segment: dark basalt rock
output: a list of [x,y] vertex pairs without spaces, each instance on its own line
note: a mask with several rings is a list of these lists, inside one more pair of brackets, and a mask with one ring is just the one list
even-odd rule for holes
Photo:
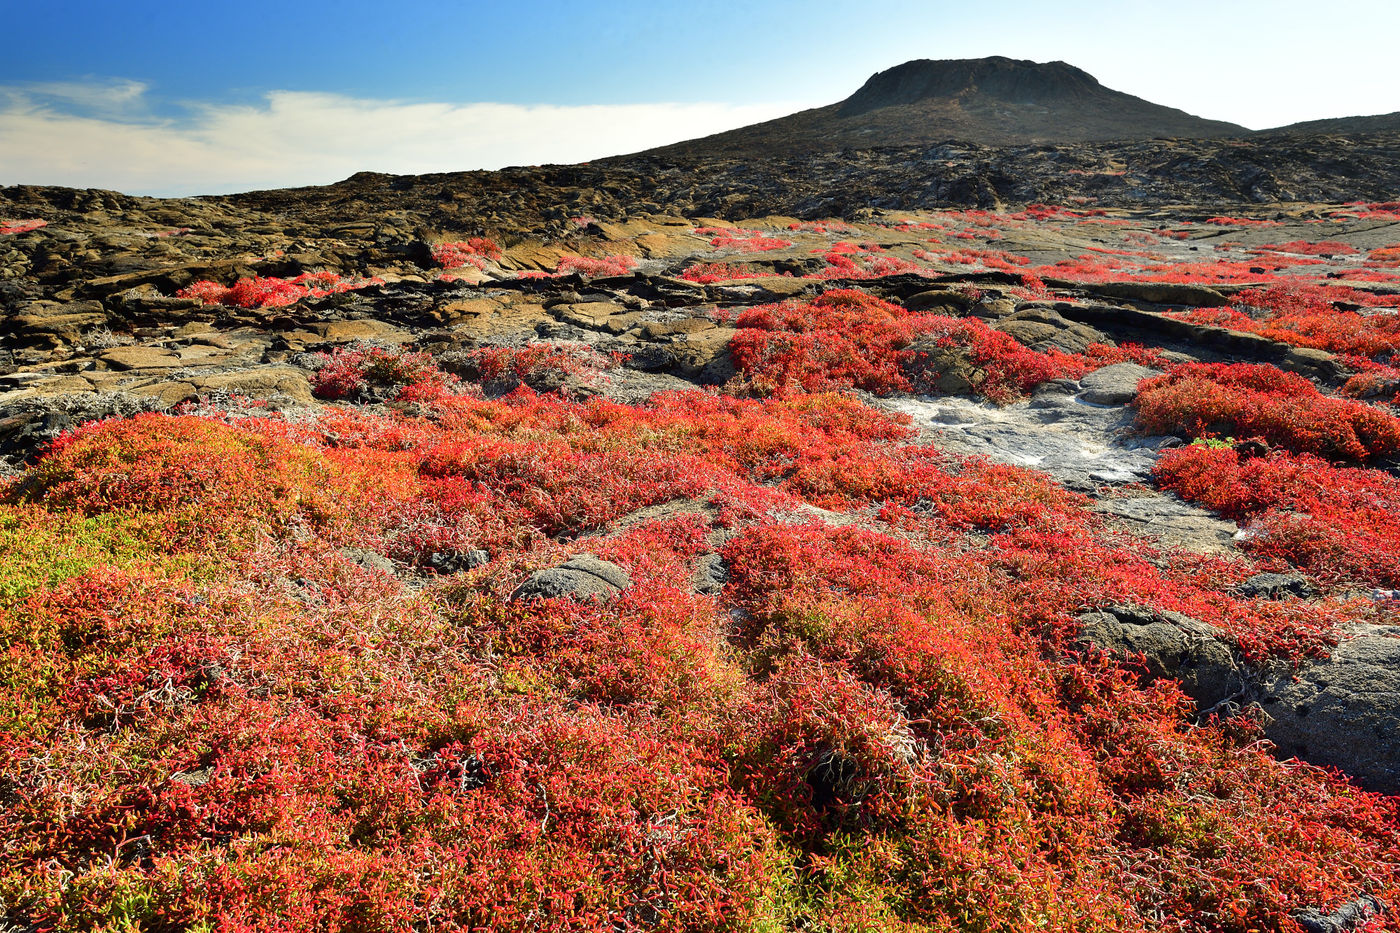
[[1155,611],[1141,606],[1114,606],[1105,610],[1080,616],[1081,640],[1121,657],[1144,656],[1148,678],[1174,678],[1202,711],[1209,710],[1245,692],[1246,678],[1241,662],[1227,646],[1221,632],[1199,621],[1177,613]]
[[722,592],[723,588],[729,577],[729,572],[722,557],[718,554],[709,554],[703,556],[697,561],[693,578],[694,591],[703,595],[717,595]]
[[1239,587],[1241,595],[1254,598],[1280,599],[1289,597],[1306,598],[1317,595],[1317,589],[1307,577],[1299,573],[1259,573],[1245,580]]
[[1283,757],[1299,757],[1312,763],[1341,768],[1364,787],[1388,794],[1400,793],[1400,636],[1400,632],[1386,628],[1368,628],[1344,636],[1328,658],[1305,665],[1297,674],[1281,673],[1261,684],[1259,701],[1268,718],[1265,731]]
[[1176,680],[1202,711],[1225,711],[1227,703],[1242,706],[1252,704],[1264,713],[1264,731],[1282,757],[1294,757],[1343,770],[1362,786],[1388,795],[1400,791],[1400,636],[1400,630],[1372,626],[1346,632],[1328,657],[1306,662],[1297,670],[1275,665],[1250,667],[1229,648],[1223,634],[1196,620],[1176,613],[1156,611],[1138,606],[1118,606],[1080,616],[1081,641],[1123,658],[1142,657],[1148,679],[1167,677]]
[[534,572],[512,595],[512,600],[521,601],[565,597],[581,600],[604,600],[612,598],[631,585],[630,575],[617,565],[587,553],[576,555],[557,567]]
[[1296,912],[1292,918],[1308,933],[1350,933],[1375,918],[1385,913],[1385,906],[1379,899],[1369,895],[1364,895],[1328,914],[1312,908]]
[[490,561],[490,553],[479,549],[457,550],[433,551],[427,556],[425,564],[437,573],[447,575],[467,571],[483,565]]

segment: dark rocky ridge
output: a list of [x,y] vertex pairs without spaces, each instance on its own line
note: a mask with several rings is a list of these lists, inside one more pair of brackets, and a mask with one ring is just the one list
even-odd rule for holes
[[1260,131],[1260,135],[1304,135],[1333,134],[1338,135],[1400,132],[1400,111],[1387,114],[1324,119],[1305,121]]
[[1064,62],[1038,63],[999,57],[964,60],[915,60],[875,74],[847,100],[763,123],[652,150],[644,154],[674,157],[716,156],[722,153],[772,157],[805,151],[931,144],[955,139],[987,145],[1053,144],[1160,137],[1204,138],[1248,135],[1249,130],[1236,124],[1205,119],[1102,86],[1093,76]]
[[[260,237],[315,240],[322,256],[312,264],[351,270],[392,261],[426,261],[425,234],[491,234],[504,242],[527,237],[562,243],[581,234],[572,217],[614,222],[651,213],[724,218],[731,222],[764,215],[857,219],[879,211],[964,207],[1017,209],[1031,203],[1078,204],[1099,208],[1170,209],[1182,219],[1204,219],[1214,214],[1264,209],[1271,215],[1301,215],[1317,204],[1392,200],[1400,189],[1400,132],[1343,137],[1295,136],[1241,140],[1154,140],[1086,145],[993,147],[959,144],[878,148],[770,159],[628,157],[575,166],[545,166],[413,176],[362,173],[332,185],[214,197],[174,199],[136,198],[112,192],[35,186],[0,187],[0,215],[78,222],[107,236],[122,217],[171,228],[191,228],[207,240],[197,252],[207,266],[241,259],[245,276]],[[89,281],[175,264],[187,265],[186,244],[175,238],[144,242],[144,259],[114,242],[95,251],[68,237],[43,236],[25,253],[19,241],[4,244],[13,254],[6,262],[25,262],[22,278],[52,286],[72,279],[79,267]],[[260,274],[288,274],[302,248],[282,261],[261,263]],[[236,278],[232,266],[198,273],[204,277]],[[172,252],[172,263],[157,262],[160,252]]]

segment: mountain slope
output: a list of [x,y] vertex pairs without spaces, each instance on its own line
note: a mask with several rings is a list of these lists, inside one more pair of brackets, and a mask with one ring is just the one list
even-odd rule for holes
[[692,157],[720,152],[777,155],[813,150],[930,144],[953,139],[986,145],[1055,144],[1101,140],[1163,137],[1202,138],[1249,135],[1249,130],[1237,124],[1208,120],[1104,87],[1091,75],[1063,62],[1039,63],[999,57],[962,60],[915,60],[875,74],[855,94],[841,102],[735,130],[652,150],[650,154]]
[[1392,113],[1366,116],[1353,116],[1305,121],[1260,131],[1260,135],[1293,135],[1297,136],[1314,135],[1389,133],[1400,131],[1400,110]]

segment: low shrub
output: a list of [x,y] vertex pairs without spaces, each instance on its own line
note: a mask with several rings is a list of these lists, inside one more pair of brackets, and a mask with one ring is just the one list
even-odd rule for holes
[[338,274],[330,272],[302,273],[291,279],[272,277],[253,277],[240,279],[229,287],[207,280],[197,281],[177,292],[177,297],[196,298],[207,303],[247,309],[287,306],[308,297],[322,297],[381,284],[385,281],[376,277],[360,279],[342,279]]
[[433,258],[442,268],[453,269],[469,265],[477,268],[484,268],[488,261],[498,261],[502,254],[501,247],[493,240],[483,237],[478,237],[463,241],[444,242],[432,245],[430,251]]
[[554,275],[561,276],[575,273],[588,277],[612,277],[629,275],[639,262],[635,258],[627,255],[611,255],[603,257],[565,256],[558,261]]
[[1393,415],[1356,401],[1325,396],[1307,379],[1266,364],[1186,364],[1142,383],[1135,403],[1138,423],[1144,431],[1161,434],[1176,434],[1189,438],[1228,436],[1259,439],[1295,452],[1360,461],[1400,453],[1400,422]]
[[523,384],[537,391],[568,391],[569,384],[593,386],[603,372],[618,366],[617,360],[581,343],[562,342],[558,343],[534,343],[521,347],[483,347],[468,352],[460,365],[462,374],[482,383],[504,383],[507,390]]
[[408,352],[400,348],[378,347],[337,348],[331,354],[321,354],[321,365],[312,379],[312,391],[318,398],[359,402],[395,400],[400,401],[426,401],[439,397],[453,387],[455,380],[437,368],[430,354],[419,352]]
[[12,235],[29,232],[47,226],[47,221],[39,219],[6,221],[0,220],[0,235]]
[[1275,450],[1262,457],[1251,457],[1229,446],[1195,444],[1164,453],[1154,472],[1159,485],[1242,524],[1245,529],[1242,546],[1253,553],[1284,560],[1321,578],[1337,581],[1359,581],[1383,587],[1400,587],[1400,480],[1375,470],[1335,466],[1315,456]]

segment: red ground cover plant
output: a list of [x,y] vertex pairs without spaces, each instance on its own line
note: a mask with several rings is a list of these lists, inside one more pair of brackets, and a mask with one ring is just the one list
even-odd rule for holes
[[[444,377],[429,357],[392,348],[352,347],[328,357],[317,391],[418,402],[373,410],[337,405],[282,418],[247,410],[102,422],[64,435],[32,470],[0,488],[0,894],[5,922],[46,929],[282,931],[629,930],[1210,931],[1295,933],[1298,909],[1334,910],[1363,894],[1400,903],[1400,835],[1393,801],[1357,790],[1334,774],[1270,757],[1248,721],[1200,721],[1179,690],[1077,644],[1079,613],[1124,602],[1184,612],[1223,630],[1247,659],[1295,661],[1318,652],[1364,609],[1338,601],[1239,599],[1232,590],[1257,564],[1160,552],[1109,528],[1084,499],[1031,470],[943,453],[904,424],[848,396],[800,390],[920,379],[907,353],[915,339],[974,358],[1009,390],[1150,350],[1101,347],[1083,355],[1033,353],[979,321],[916,314],[855,290],[743,311],[752,370],[783,390],[764,400],[695,391],[659,393],[643,406],[519,390],[491,400]],[[1286,454],[1189,466],[1189,448],[1169,454],[1160,480],[1259,523],[1255,502],[1280,502],[1280,528],[1313,515],[1315,537],[1254,534],[1261,558],[1294,560],[1321,576],[1387,583],[1394,575],[1395,480]],[[619,564],[633,584],[607,601],[515,598],[524,578],[583,550]],[[583,349],[543,345],[479,353],[477,367],[502,375],[596,363]],[[1214,381],[1267,394],[1270,383],[1227,372]],[[1357,526],[1355,547],[1325,536]],[[1229,478],[1265,463],[1277,474]]]
[[913,262],[884,254],[884,248],[874,244],[857,244],[845,241],[838,241],[824,251],[818,250],[828,267],[805,277],[819,279],[868,280],[891,275],[908,274],[931,275],[933,270]]
[[1263,457],[1246,457],[1229,445],[1194,444],[1165,454],[1156,469],[1158,484],[1240,523],[1246,530],[1244,546],[1253,553],[1285,560],[1325,580],[1362,582],[1387,587],[1400,586],[1400,480],[1376,470],[1338,467],[1311,455],[1276,450]]
[[619,360],[603,354],[585,344],[564,342],[551,344],[537,343],[521,347],[484,347],[469,351],[468,360],[480,381],[509,380],[539,389],[544,384],[572,378],[590,385],[595,384],[602,373],[617,366]]
[[1288,344],[1365,357],[1388,356],[1400,349],[1400,315],[1361,311],[1357,309],[1380,306],[1395,299],[1341,286],[1328,286],[1291,283],[1241,293],[1234,298],[1230,309],[1201,309],[1174,314],[1184,320],[1253,333]]
[[1354,254],[1358,252],[1355,247],[1340,241],[1317,241],[1295,240],[1280,244],[1266,244],[1251,248],[1252,250],[1281,252],[1328,257]]
[[289,305],[308,297],[322,297],[385,283],[381,278],[345,279],[332,272],[302,273],[291,279],[272,277],[253,277],[240,279],[231,286],[224,286],[211,281],[197,281],[177,292],[177,297],[196,298],[208,303],[248,309]]
[[809,233],[848,233],[856,231],[851,225],[841,221],[831,220],[827,221],[807,221],[791,223],[786,227],[789,231]]
[[981,374],[976,391],[995,401],[1013,401],[1049,379],[1063,377],[1078,378],[1101,366],[1123,361],[1152,362],[1157,358],[1141,348],[1094,345],[1086,354],[1042,353],[1028,349],[1007,334],[993,329],[978,319],[910,313],[900,306],[852,289],[833,289],[811,301],[797,300],[747,309],[738,315],[729,348],[738,369],[749,380],[750,388],[762,394],[854,387],[877,393],[932,391],[940,375],[935,359],[944,360],[944,349],[965,357]]
[[1393,220],[1400,216],[1400,202],[1351,202],[1345,210],[1330,212],[1328,216],[1332,218],[1351,219],[1362,219]]
[[1339,394],[1353,398],[1364,399],[1390,406],[1400,405],[1400,367],[1378,363],[1366,357],[1343,356],[1345,363],[1356,372],[1339,388]]
[[575,273],[589,277],[626,276],[639,264],[634,257],[623,255],[610,255],[601,258],[577,256],[567,256],[560,259],[556,266],[555,275],[559,276]]
[[453,385],[452,378],[438,370],[430,355],[405,351],[401,348],[373,347],[339,348],[330,354],[322,354],[322,364],[312,379],[312,390],[317,397],[330,400],[371,401],[379,400],[424,401],[441,396]]
[[1220,437],[1257,438],[1295,452],[1359,461],[1400,454],[1400,421],[1392,414],[1356,401],[1325,396],[1307,379],[1266,364],[1185,364],[1142,383],[1135,404],[1139,426],[1152,433],[1181,435],[1189,438]]
[[452,269],[470,265],[477,268],[483,268],[488,261],[498,261],[502,254],[501,248],[495,241],[485,237],[478,237],[463,241],[444,242],[432,245],[430,252],[433,258],[443,268]]
[[47,221],[40,219],[29,219],[25,220],[0,221],[0,235],[13,235],[32,231],[47,226]]
[[791,241],[779,238],[766,236],[752,231],[737,231],[732,234],[722,234],[711,239],[710,245],[717,249],[729,249],[746,252],[769,251],[788,248],[793,245]]
[[701,284],[709,284],[720,281],[760,277],[772,274],[743,263],[720,263],[698,263],[687,268],[679,274],[679,278]]
[[1216,216],[1205,219],[1204,223],[1228,226],[1251,227],[1280,226],[1280,221],[1228,217],[1224,216]]

